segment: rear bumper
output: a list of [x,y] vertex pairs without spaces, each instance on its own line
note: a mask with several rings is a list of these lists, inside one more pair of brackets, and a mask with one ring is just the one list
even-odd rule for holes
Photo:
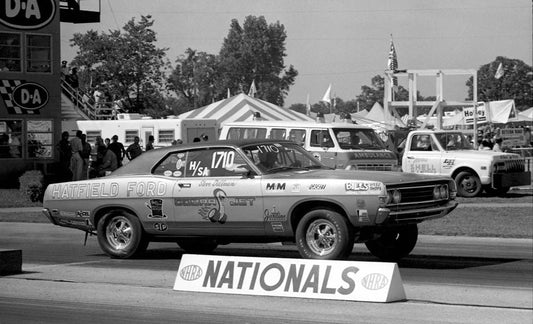
[[80,217],[75,215],[62,215],[59,211],[55,210],[50,211],[49,209],[43,207],[42,212],[48,219],[52,224],[59,226],[73,228],[78,229],[84,231],[90,231],[95,230],[91,223],[89,218]]

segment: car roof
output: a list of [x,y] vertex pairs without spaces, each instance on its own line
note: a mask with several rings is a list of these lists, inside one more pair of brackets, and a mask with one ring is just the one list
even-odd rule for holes
[[366,125],[359,124],[355,124],[351,122],[325,122],[303,121],[241,121],[239,122],[229,122],[222,124],[222,127],[226,126],[229,127],[245,126],[250,127],[276,127],[299,128],[346,128],[369,129],[373,129]]
[[112,175],[139,174],[148,174],[155,164],[159,162],[163,157],[172,152],[183,150],[199,148],[224,147],[230,147],[237,148],[257,144],[284,143],[295,144],[294,142],[286,140],[258,139],[247,139],[245,140],[221,140],[205,142],[199,142],[187,144],[183,144],[154,149],[143,153],[132,161],[126,164],[113,172]]

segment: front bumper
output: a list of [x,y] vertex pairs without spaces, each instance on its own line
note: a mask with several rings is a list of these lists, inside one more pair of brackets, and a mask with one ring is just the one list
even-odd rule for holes
[[492,187],[495,188],[511,187],[520,186],[531,185],[531,171],[523,171],[525,172],[501,173],[494,173],[493,178]]
[[398,223],[413,222],[420,222],[426,220],[438,218],[442,217],[448,214],[452,211],[458,206],[458,202],[451,200],[446,203],[446,204],[435,206],[416,209],[396,210],[390,210],[389,215],[389,221]]
[[93,231],[94,229],[91,222],[89,218],[77,216],[73,213],[64,215],[56,209],[50,210],[47,208],[43,208],[42,212],[49,220],[54,225],[72,228],[78,229],[84,231]]

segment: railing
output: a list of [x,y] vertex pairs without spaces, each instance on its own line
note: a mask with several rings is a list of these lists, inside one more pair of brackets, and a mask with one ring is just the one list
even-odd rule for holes
[[79,110],[89,119],[96,120],[100,120],[111,119],[112,113],[113,102],[100,102],[97,106],[90,93],[85,92],[79,89],[73,88],[69,83],[62,80],[61,85],[62,92],[68,97],[78,110]]

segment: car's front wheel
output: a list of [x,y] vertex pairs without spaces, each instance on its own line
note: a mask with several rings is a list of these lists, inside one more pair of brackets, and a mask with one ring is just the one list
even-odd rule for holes
[[353,229],[346,218],[334,211],[327,209],[317,209],[309,212],[305,215],[299,223],[296,230],[296,244],[302,257],[312,259],[323,259],[328,260],[345,259],[352,249],[354,242],[354,238]]
[[416,224],[412,224],[404,227],[388,229],[377,239],[366,242],[365,244],[369,251],[375,256],[385,261],[396,261],[410,254],[410,253],[414,248],[416,244],[418,236],[418,228]]
[[117,210],[108,213],[98,222],[97,227],[99,245],[104,252],[113,258],[129,258],[145,251],[149,243],[145,236],[140,222],[137,217],[128,212],[121,210]]
[[482,185],[480,180],[478,176],[472,172],[466,171],[462,171],[454,179],[457,185],[458,195],[464,197],[474,197],[478,195],[482,190]]

